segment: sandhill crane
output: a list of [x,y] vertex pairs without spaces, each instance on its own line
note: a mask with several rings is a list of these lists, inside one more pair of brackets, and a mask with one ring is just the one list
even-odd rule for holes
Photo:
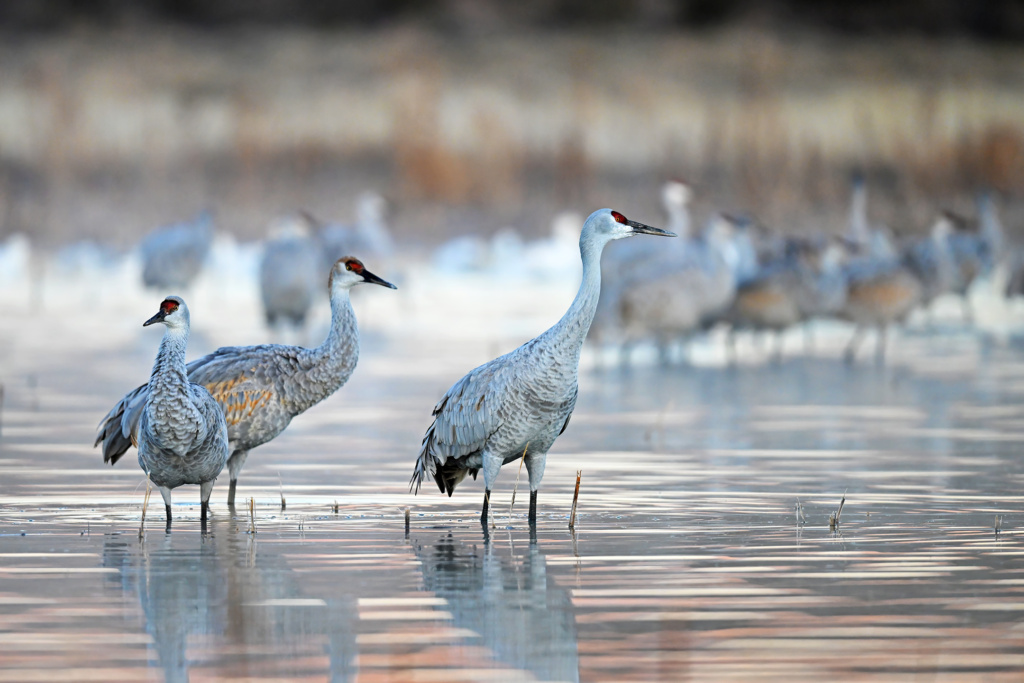
[[1003,245],[1003,230],[990,195],[986,192],[979,195],[977,199],[978,215],[977,223],[973,223],[950,211],[943,212],[943,217],[948,220],[952,228],[948,238],[949,246],[955,266],[956,277],[953,291],[961,297],[964,317],[969,323],[973,318],[973,311],[967,294],[969,289],[975,280],[991,271],[1002,256],[1001,252]]
[[259,272],[261,297],[268,326],[273,327],[284,319],[297,328],[303,327],[307,316],[322,285],[320,252],[310,234],[311,220],[308,214],[301,213],[287,217],[272,227],[272,238],[265,244]]
[[625,360],[629,353],[631,343],[636,341],[638,335],[629,333],[622,317],[623,295],[633,287],[636,282],[650,282],[684,259],[687,251],[691,225],[690,206],[693,192],[688,184],[680,180],[670,180],[663,185],[661,195],[662,204],[668,218],[669,228],[681,238],[668,245],[642,240],[623,243],[610,248],[605,258],[606,267],[601,286],[600,299],[592,326],[591,339],[598,343],[620,343],[620,359]]
[[544,333],[511,352],[474,369],[448,390],[433,410],[434,421],[425,434],[409,488],[417,491],[427,476],[434,479],[442,493],[450,494],[466,476],[484,470],[485,493],[480,522],[486,527],[490,494],[501,466],[524,456],[531,489],[529,516],[530,525],[535,527],[537,494],[542,479],[548,450],[567,426],[577,398],[579,362],[582,346],[597,309],[601,282],[600,258],[605,245],[614,240],[641,234],[675,236],[669,232],[632,221],[617,211],[602,209],[590,214],[582,229],[579,244],[583,267],[582,281],[576,297],[563,317]]
[[852,242],[850,258],[844,269],[848,284],[846,300],[839,314],[856,325],[855,331],[844,352],[845,359],[848,363],[853,361],[866,327],[877,327],[879,332],[876,354],[877,361],[883,360],[888,327],[893,323],[902,322],[914,307],[921,302],[922,288],[920,282],[908,268],[899,262],[899,255],[892,242],[891,234],[885,226],[872,226],[868,223],[866,187],[862,176],[856,175],[854,181],[848,236]]
[[[841,270],[842,249],[834,243],[798,238],[786,238],[784,242],[781,256],[761,268],[756,275],[741,284],[726,317],[734,326],[729,335],[731,361],[735,362],[734,330],[739,329],[768,330],[776,335],[775,361],[781,358],[782,331],[787,327],[806,322],[816,317],[837,314],[846,300],[846,279]],[[806,339],[809,346],[809,335]]]
[[927,314],[931,304],[938,296],[954,290],[959,280],[958,268],[950,244],[950,238],[953,228],[952,222],[947,216],[941,215],[933,224],[928,236],[911,242],[905,249],[901,261],[919,281],[921,285],[921,304]]
[[189,287],[200,271],[209,253],[212,240],[212,213],[204,211],[190,221],[157,228],[145,238],[140,246],[143,263],[143,284],[147,287],[157,289],[183,289]]
[[161,303],[159,311],[142,325],[147,326],[157,323],[165,324],[165,330],[148,385],[149,389],[140,407],[138,420],[128,435],[137,445],[139,464],[159,490],[165,503],[167,524],[171,522],[171,490],[183,484],[198,484],[201,492],[201,521],[206,524],[209,499],[216,479],[227,462],[229,452],[227,427],[223,411],[205,387],[189,381],[185,363],[185,352],[190,329],[190,315],[184,300],[176,296],[169,296]]
[[747,233],[748,219],[725,214],[716,214],[699,237],[687,242],[684,249],[665,249],[673,258],[669,263],[660,258],[645,277],[637,277],[619,296],[619,307],[625,348],[644,336],[653,335],[658,344],[662,362],[668,361],[669,345],[676,340],[689,338],[693,333],[716,322],[732,301],[739,281],[748,277],[756,266],[754,248]]
[[877,327],[879,332],[875,358],[880,362],[884,359],[887,330],[891,324],[904,321],[906,317],[921,301],[922,289],[920,282],[909,270],[892,260],[882,260],[869,257],[853,260],[845,269],[848,280],[847,296],[840,315],[857,325],[855,331],[844,352],[845,362],[852,363],[866,327]]
[[[334,264],[328,279],[333,322],[326,340],[316,349],[275,344],[241,347],[223,347],[187,365],[189,379],[206,387],[222,407],[227,421],[231,455],[227,463],[230,475],[228,504],[233,506],[239,473],[251,449],[273,439],[285,429],[293,418],[332,394],[347,382],[357,363],[359,350],[358,331],[349,293],[353,286],[364,283],[376,284],[393,289],[397,288],[368,271],[358,259],[348,256]],[[104,462],[115,463],[132,444],[129,438],[149,392],[149,384],[143,384],[122,398],[101,422],[96,444],[103,443]]]

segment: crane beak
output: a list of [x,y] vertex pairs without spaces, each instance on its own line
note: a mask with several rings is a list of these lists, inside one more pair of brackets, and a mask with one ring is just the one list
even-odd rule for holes
[[380,285],[392,289],[398,289],[395,285],[377,276],[364,268],[361,274],[363,278],[363,282]]
[[627,225],[633,230],[633,234],[646,234],[670,237],[676,237],[677,235],[672,232],[656,228],[637,222],[631,220],[627,220]]
[[156,323],[161,322],[165,319],[166,315],[162,310],[143,323],[143,327],[148,326]]

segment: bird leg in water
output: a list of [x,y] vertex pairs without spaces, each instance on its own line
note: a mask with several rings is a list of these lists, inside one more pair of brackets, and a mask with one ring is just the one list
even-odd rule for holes
[[966,293],[964,293],[961,298],[962,314],[965,324],[972,325],[974,321],[974,315],[973,306],[971,301]]
[[229,507],[234,507],[234,503],[238,476],[247,458],[248,454],[248,450],[236,450],[230,456],[227,463],[230,478],[229,491],[227,503]]
[[884,363],[887,341],[887,336],[888,326],[883,324],[879,327],[878,336],[876,344],[876,363],[880,365]]
[[862,325],[858,325],[855,330],[844,352],[844,358],[847,364],[851,364],[855,359],[857,347],[858,347],[865,331]]
[[528,518],[530,527],[534,529],[536,525],[537,509],[537,504],[538,490],[531,490],[530,499],[529,514]]
[[773,335],[775,342],[772,362],[776,364],[781,363],[783,356],[783,349],[784,343],[783,332],[780,330],[776,330]]
[[200,485],[201,501],[201,522],[205,525],[209,511],[209,502],[215,481],[215,479],[210,481],[204,482]]
[[488,511],[489,503],[490,489],[486,489],[483,503],[481,516],[480,520],[482,525],[486,528],[487,527]]

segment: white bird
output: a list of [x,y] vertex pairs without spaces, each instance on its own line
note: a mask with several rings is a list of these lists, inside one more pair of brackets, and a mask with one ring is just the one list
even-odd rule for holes
[[160,492],[165,503],[167,523],[171,523],[171,490],[185,484],[199,484],[201,495],[201,521],[206,524],[208,503],[216,479],[226,464],[229,455],[227,427],[223,411],[206,388],[189,381],[185,360],[185,352],[190,329],[190,318],[187,306],[180,297],[170,296],[163,301],[158,312],[142,325],[147,326],[160,322],[166,327],[149,382],[149,388],[136,429],[131,432],[131,439],[137,444],[139,464]]
[[434,421],[425,434],[409,488],[417,491],[425,478],[432,477],[442,492],[450,495],[467,474],[475,476],[483,468],[486,488],[480,522],[486,527],[490,494],[501,466],[525,456],[531,490],[529,514],[530,525],[535,527],[537,494],[542,479],[548,450],[567,425],[577,399],[579,362],[582,346],[597,309],[601,286],[600,258],[606,243],[640,234],[675,236],[671,233],[633,221],[616,211],[601,209],[588,216],[578,241],[583,265],[582,281],[576,297],[564,316],[544,333],[511,352],[474,369],[450,388],[433,410]]

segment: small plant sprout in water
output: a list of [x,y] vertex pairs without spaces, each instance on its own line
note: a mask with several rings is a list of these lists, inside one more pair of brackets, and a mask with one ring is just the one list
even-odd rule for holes
[[1004,515],[995,515],[994,522],[994,532],[997,537],[1000,533]]
[[806,519],[804,511],[804,506],[800,500],[798,499],[795,505],[795,513],[796,521],[797,525],[802,525],[806,523]]
[[286,508],[286,501],[285,497],[283,493],[283,484],[280,473],[278,473],[279,477],[279,487],[281,503],[280,510],[285,512]]
[[339,513],[339,505],[336,499],[331,507],[332,511],[335,515]]
[[411,513],[411,509],[407,507],[404,512],[404,517],[405,535],[408,536],[410,532]]
[[255,520],[255,515],[254,511],[255,503],[254,498],[249,498],[250,526],[248,531],[251,535],[255,535],[257,532]]
[[509,514],[509,522],[511,523],[512,510],[515,502],[516,494],[523,464],[525,461],[525,456],[529,445],[529,441],[524,448],[519,467],[517,470],[517,474],[510,503]]
[[571,511],[569,523],[569,529],[574,531],[580,485],[582,470],[578,470],[577,475],[575,488]]
[[831,531],[838,531],[841,513],[845,504],[846,493],[845,490],[841,501],[837,510],[832,512],[829,517],[829,525]]
[[146,514],[152,490],[150,478],[147,473],[146,482],[146,491],[143,504],[142,513],[139,531],[139,538],[140,540],[144,538],[144,529]]

